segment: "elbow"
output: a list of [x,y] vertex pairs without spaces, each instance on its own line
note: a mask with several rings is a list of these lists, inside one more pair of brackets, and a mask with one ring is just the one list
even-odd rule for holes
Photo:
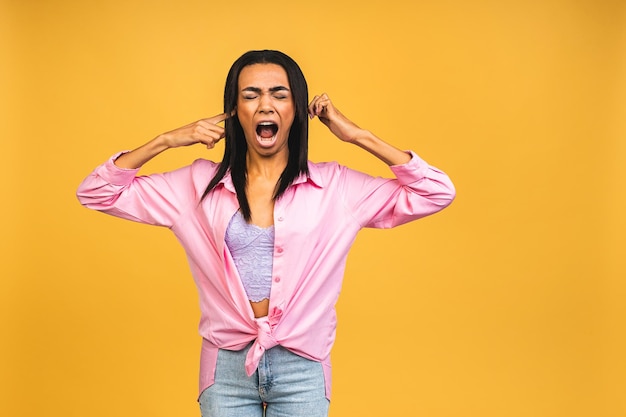
[[90,187],[83,183],[78,188],[75,194],[78,201],[83,207],[90,209],[100,210],[107,205],[110,201],[110,196],[101,192],[97,188]]
[[82,186],[79,186],[79,187],[76,191],[75,195],[78,201],[81,205],[86,206],[88,203],[88,198],[86,194],[82,188]]
[[89,197],[86,193],[83,192],[82,193],[80,189],[76,192],[76,197],[78,201],[83,207],[88,208],[93,208],[93,203],[94,203],[93,199]]
[[438,192],[431,195],[431,199],[440,209],[444,209],[452,203],[456,197],[456,190],[454,185],[447,176],[445,180],[439,183]]
[[89,186],[88,179],[86,179],[79,185],[75,193],[77,199],[81,205],[85,207],[89,207],[90,203],[93,203],[94,199],[94,188]]
[[448,181],[446,189],[446,197],[447,203],[445,204],[446,208],[448,206],[455,200],[456,196],[456,189],[454,185],[451,181]]

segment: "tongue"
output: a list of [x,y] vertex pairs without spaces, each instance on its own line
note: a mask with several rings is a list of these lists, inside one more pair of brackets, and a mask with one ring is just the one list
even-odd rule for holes
[[265,139],[268,139],[273,137],[274,135],[274,130],[272,127],[268,126],[261,126],[259,130],[259,136],[260,136]]

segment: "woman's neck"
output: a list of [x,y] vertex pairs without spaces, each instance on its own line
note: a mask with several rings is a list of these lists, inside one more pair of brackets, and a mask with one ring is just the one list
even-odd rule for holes
[[282,154],[278,154],[266,157],[253,154],[248,152],[246,156],[246,169],[248,178],[254,177],[259,178],[263,178],[267,180],[272,180],[276,182],[286,168],[288,160],[288,154],[284,153]]

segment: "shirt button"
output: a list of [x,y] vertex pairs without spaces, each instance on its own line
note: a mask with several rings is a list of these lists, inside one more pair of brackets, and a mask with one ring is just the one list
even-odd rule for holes
[[277,249],[277,253],[283,253],[283,251],[284,251],[282,247],[278,247]]
[[281,280],[281,278],[279,277],[275,277],[274,280],[274,282],[279,283]]
[[280,217],[279,216],[277,220],[281,222],[285,219],[281,216]]

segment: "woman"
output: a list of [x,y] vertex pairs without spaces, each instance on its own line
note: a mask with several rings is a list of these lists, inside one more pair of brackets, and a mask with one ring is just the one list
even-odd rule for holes
[[[327,416],[330,393],[330,353],[335,337],[335,305],[340,290],[348,250],[362,227],[388,228],[437,212],[452,203],[455,188],[445,174],[421,160],[415,153],[398,150],[350,121],[338,111],[326,94],[315,96],[309,104],[306,80],[297,64],[281,51],[248,51],[233,64],[226,79],[223,113],[164,133],[135,150],[114,155],[83,181],[76,194],[84,206],[130,220],[171,228],[184,247],[199,294],[201,313],[199,329],[202,339],[199,403],[204,416]],[[359,146],[390,166],[396,179],[375,178],[334,163],[312,163],[307,159],[309,118],[317,118],[341,140]],[[176,171],[137,177],[138,168],[165,150],[200,143],[211,149],[225,137],[225,151],[221,164],[201,159]]]

